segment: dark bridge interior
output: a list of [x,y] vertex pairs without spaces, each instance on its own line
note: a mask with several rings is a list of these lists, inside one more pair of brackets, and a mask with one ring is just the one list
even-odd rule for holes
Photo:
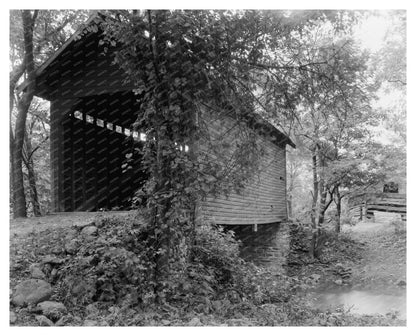
[[64,211],[96,211],[101,209],[112,210],[129,208],[135,192],[146,181],[146,175],[140,165],[141,157],[139,153],[135,148],[142,147],[143,135],[138,132],[133,132],[132,125],[136,119],[140,107],[136,96],[131,92],[117,93],[84,97],[75,105],[71,113],[64,119],[63,126],[63,203]]

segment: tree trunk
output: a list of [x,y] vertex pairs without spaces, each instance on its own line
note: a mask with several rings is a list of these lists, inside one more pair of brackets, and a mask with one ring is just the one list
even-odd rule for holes
[[10,153],[9,157],[10,163],[10,192],[13,211],[14,215],[17,210],[14,205],[19,203],[16,202],[22,202],[18,200],[18,196],[22,196],[16,192],[14,192],[15,184],[15,148],[15,138],[12,125],[12,114],[14,107],[14,99],[15,101],[14,93],[15,87],[18,81],[25,71],[25,65],[24,60],[20,65],[13,69],[10,74],[9,91],[9,130],[10,134],[9,141],[9,147]]
[[24,160],[24,162],[28,172],[28,179],[30,192],[30,196],[31,202],[33,209],[33,213],[35,217],[41,216],[40,208],[36,184],[36,177],[34,169],[34,165],[32,148],[31,141],[29,134],[26,134],[25,149],[26,157]]
[[338,233],[340,233],[341,229],[341,206],[341,202],[342,200],[340,195],[339,188],[340,187],[336,186],[334,192],[335,196],[336,210],[335,232]]
[[325,179],[324,172],[325,162],[322,154],[318,152],[318,156],[319,174],[319,181],[318,185],[319,195],[319,203],[318,224],[318,231],[323,224],[325,219],[325,212],[329,205],[327,202],[327,196],[328,194],[327,189],[325,185]]
[[287,196],[287,204],[288,218],[293,218],[293,213],[292,200],[292,196],[293,195],[289,194]]
[[23,148],[26,126],[27,113],[34,95],[35,85],[35,72],[33,54],[33,31],[34,25],[37,15],[37,11],[32,15],[30,10],[22,10],[22,18],[24,42],[24,61],[28,84],[18,101],[17,106],[18,113],[17,115],[14,135],[12,155],[12,172],[13,176],[12,180],[13,186],[13,213],[15,218],[27,216],[26,205],[26,201],[24,189],[24,180],[22,168],[23,158]]
[[318,186],[317,163],[317,159],[318,147],[316,144],[312,155],[312,170],[313,184],[312,203],[311,214],[312,236],[309,251],[309,256],[313,259],[316,255],[316,244],[318,235],[317,228],[316,217],[316,213],[318,197]]
[[20,110],[17,121],[16,120],[15,139],[13,146],[12,144],[13,149],[11,154],[12,156],[12,176],[13,202],[13,212],[14,218],[27,217],[26,205],[26,201],[24,187],[24,180],[22,168],[22,152],[24,133],[26,114],[22,114]]

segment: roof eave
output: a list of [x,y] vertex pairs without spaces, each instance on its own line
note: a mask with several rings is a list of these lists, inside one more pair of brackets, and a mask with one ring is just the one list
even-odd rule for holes
[[[60,48],[37,69],[35,71],[35,78],[41,76],[48,66],[52,64],[64,51],[79,35],[85,28],[87,26],[94,20],[102,15],[98,11],[88,18],[88,20],[83,23]],[[20,93],[25,90],[28,85],[28,80],[25,80],[20,84],[16,86],[16,93]]]

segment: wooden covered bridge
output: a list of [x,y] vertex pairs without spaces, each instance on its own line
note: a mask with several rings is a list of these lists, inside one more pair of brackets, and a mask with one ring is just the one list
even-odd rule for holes
[[[47,61],[36,72],[36,95],[50,101],[50,116],[52,207],[53,212],[82,211],[97,211],[101,209],[118,209],[128,206],[135,191],[143,184],[147,177],[141,167],[139,154],[134,154],[129,164],[134,168],[124,172],[123,168],[127,153],[131,153],[133,147],[146,140],[145,132],[135,131],[132,126],[140,112],[140,99],[133,91],[133,87],[125,80],[127,76],[113,61],[115,55],[110,51],[106,52],[100,43],[101,33],[95,29],[89,31],[77,32]],[[253,225],[278,223],[287,220],[286,201],[286,145],[294,146],[293,142],[284,134],[266,121],[253,114],[251,121],[245,127],[247,132],[255,136],[264,153],[258,174],[246,186],[242,193],[232,193],[227,197],[208,197],[200,206],[201,214],[218,224],[229,225]],[[231,115],[227,116],[207,113],[200,118],[209,129],[210,141],[220,139],[234,145],[239,139],[240,133],[233,131],[236,122]],[[264,137],[265,131],[272,134],[273,139]]]

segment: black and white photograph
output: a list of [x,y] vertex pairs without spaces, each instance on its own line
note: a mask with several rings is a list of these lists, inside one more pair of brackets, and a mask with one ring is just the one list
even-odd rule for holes
[[[336,8],[253,9],[246,3],[234,3],[227,8],[173,8],[174,3],[155,9],[52,9],[38,9],[35,1],[26,8],[8,9],[9,71],[8,112],[9,139],[3,142],[9,161],[3,176],[10,189],[4,188],[5,242],[9,297],[8,327],[11,332],[23,327],[160,327],[167,333],[182,330],[168,327],[222,327],[211,332],[225,332],[226,327],[408,327],[407,194],[407,74],[407,26],[409,9],[400,8],[379,9],[375,3],[366,9]],[[152,3],[140,3],[130,6],[153,7]]]

